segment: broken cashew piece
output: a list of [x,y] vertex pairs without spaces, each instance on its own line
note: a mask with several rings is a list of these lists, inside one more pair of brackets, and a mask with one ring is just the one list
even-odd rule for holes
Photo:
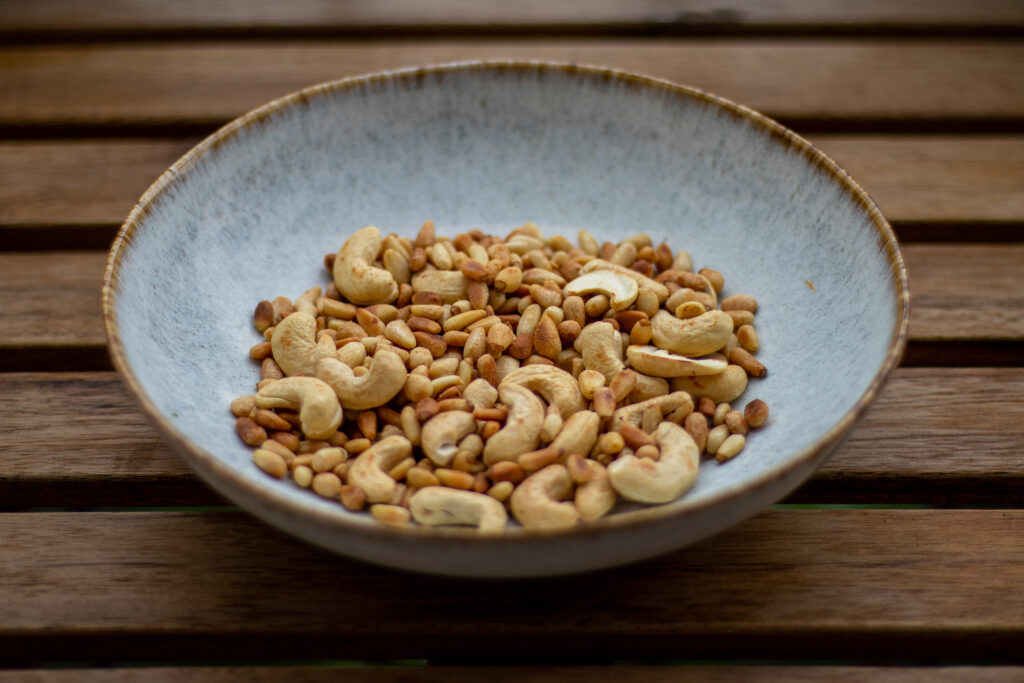
[[471,403],[475,409],[492,407],[498,398],[498,392],[486,379],[479,378],[469,383],[463,391],[463,397]]
[[544,406],[540,399],[529,389],[514,383],[504,383],[499,386],[499,397],[501,402],[508,407],[508,415],[504,427],[494,434],[487,440],[483,453],[484,463],[490,465],[502,461],[515,460],[519,455],[535,450],[539,443],[540,432],[545,412]]
[[733,330],[732,318],[721,310],[710,310],[694,318],[680,319],[665,310],[660,310],[651,318],[653,342],[655,346],[677,354],[688,356],[709,354],[720,350],[726,345]]
[[357,486],[364,491],[368,503],[379,503],[388,502],[394,493],[398,482],[386,473],[412,454],[412,443],[403,436],[394,435],[384,438],[359,455],[348,469],[347,479],[349,484]]
[[427,525],[473,525],[482,533],[504,531],[507,523],[507,513],[504,505],[493,497],[485,494],[442,486],[427,486],[420,489],[410,497],[409,504],[413,518],[419,523]]
[[617,494],[612,485],[606,468],[596,461],[588,459],[585,462],[590,473],[590,478],[584,483],[578,486],[575,495],[575,503],[580,519],[584,521],[592,521],[604,515],[613,508],[617,500]]
[[324,382],[314,377],[286,377],[269,383],[261,388],[255,399],[256,405],[261,408],[285,408],[298,410],[302,429],[309,439],[326,439],[336,432],[342,421],[343,410],[333,389]]
[[271,349],[275,361],[285,374],[289,376],[297,374],[314,375],[318,352],[316,337],[317,326],[315,317],[305,312],[295,312],[284,318],[274,329],[271,339]]
[[523,366],[512,371],[502,379],[501,384],[514,384],[522,386],[541,395],[548,404],[557,407],[564,421],[574,413],[586,409],[587,405],[581,394],[578,381],[569,373],[555,366],[537,364]]
[[675,377],[719,374],[727,367],[728,361],[718,353],[704,357],[692,358],[674,353],[651,345],[631,345],[626,349],[626,354],[632,367],[641,372],[658,377],[667,378]]
[[413,276],[411,283],[414,292],[433,292],[438,294],[444,304],[452,304],[467,298],[469,281],[460,270],[422,270]]
[[662,422],[653,435],[660,450],[660,458],[656,461],[649,458],[640,458],[630,454],[622,455],[607,467],[612,488],[628,500],[644,503],[666,503],[677,499],[692,487],[696,480],[699,467],[700,452],[691,436],[682,427],[670,422]]
[[451,462],[458,450],[458,445],[461,440],[470,434],[475,433],[477,426],[476,420],[471,413],[460,410],[453,410],[440,413],[430,419],[422,426],[420,439],[422,448],[431,461],[442,467],[446,466]]
[[345,409],[360,410],[382,406],[390,400],[404,388],[407,376],[405,364],[398,354],[386,349],[379,349],[370,361],[368,373],[356,377],[352,368],[336,358],[323,358],[316,363],[316,376],[329,384]]
[[398,297],[398,285],[391,273],[385,269],[374,266],[383,240],[379,229],[373,226],[367,226],[355,232],[342,246],[336,257],[333,269],[333,277],[338,290],[350,301],[359,305],[367,305],[392,302]]
[[511,495],[510,506],[514,517],[527,529],[561,529],[573,526],[578,518],[578,510],[573,502],[563,502],[572,491],[573,482],[569,473],[564,465],[552,464],[536,472],[521,482]]
[[609,298],[611,307],[614,311],[621,311],[633,304],[639,294],[639,287],[636,280],[624,274],[611,270],[597,270],[583,274],[569,282],[565,287],[565,295],[578,295],[596,293],[603,293]]

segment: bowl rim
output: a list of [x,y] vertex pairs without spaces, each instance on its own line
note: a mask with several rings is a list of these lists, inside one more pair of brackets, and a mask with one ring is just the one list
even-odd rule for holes
[[[526,538],[590,537],[669,519],[718,505],[740,496],[749,495],[827,453],[860,419],[898,365],[905,350],[909,321],[910,299],[905,265],[893,230],[870,195],[833,160],[801,136],[772,119],[748,107],[697,88],[656,77],[596,65],[538,60],[471,60],[380,71],[313,85],[270,101],[225,124],[185,153],[155,180],[136,203],[119,230],[110,248],[103,278],[102,310],[110,358],[133,398],[194,472],[212,472],[222,479],[215,488],[231,498],[224,488],[255,498],[290,515],[300,514],[315,526],[343,527],[346,532],[370,538],[453,540],[472,539],[473,543],[514,543]],[[155,200],[203,155],[247,128],[268,119],[278,111],[329,94],[353,90],[382,81],[416,81],[432,75],[470,71],[487,72],[551,72],[616,81],[710,104],[722,111],[758,127],[826,173],[866,212],[886,253],[896,287],[897,315],[884,361],[853,407],[809,446],[747,482],[726,487],[688,506],[685,495],[672,503],[607,515],[594,521],[564,529],[542,530],[513,527],[491,534],[482,534],[473,528],[418,525],[397,526],[345,519],[334,512],[311,507],[304,509],[291,495],[280,493],[249,478],[191,440],[165,417],[145,392],[127,360],[117,324],[117,281],[122,259]],[[244,509],[264,519],[268,518],[259,511],[233,500]],[[743,517],[749,517],[764,508],[758,508]]]

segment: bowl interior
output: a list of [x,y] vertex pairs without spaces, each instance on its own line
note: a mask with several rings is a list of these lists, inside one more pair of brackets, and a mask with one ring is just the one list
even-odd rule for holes
[[640,231],[692,253],[696,267],[716,267],[726,278],[726,293],[750,293],[760,300],[757,324],[769,377],[752,382],[740,404],[759,396],[771,406],[772,418],[734,462],[704,462],[696,487],[684,498],[687,507],[745,485],[812,446],[854,408],[889,357],[904,314],[898,256],[874,207],[838,180],[839,172],[803,142],[751,114],[698,93],[658,82],[593,70],[554,67],[480,66],[405,72],[322,87],[265,110],[214,135],[158,182],[129,220],[129,233],[115,249],[112,329],[122,344],[124,364],[144,396],[179,435],[295,513],[315,510],[341,523],[372,524],[372,520],[258,472],[235,432],[227,406],[234,397],[253,391],[259,372],[246,350],[261,339],[252,327],[252,312],[259,299],[298,295],[311,286],[329,282],[321,259],[365,224],[411,236],[427,218],[447,235],[475,228],[501,235],[527,221],[573,240],[580,228],[611,242]]

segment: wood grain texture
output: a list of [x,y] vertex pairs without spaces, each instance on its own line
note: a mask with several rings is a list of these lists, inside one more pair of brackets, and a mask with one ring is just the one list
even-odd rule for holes
[[154,4],[139,0],[99,3],[86,8],[72,0],[52,0],[44,4],[27,0],[6,0],[4,33],[70,36],[95,33],[106,34],[144,31],[190,35],[203,31],[348,33],[361,29],[404,29],[420,32],[434,28],[490,29],[535,28],[610,30],[707,30],[856,29],[958,29],[1012,27],[1024,26],[1024,12],[1014,0],[979,0],[970,4],[953,0],[905,0],[899,3],[875,0],[857,2],[794,0],[752,0],[728,3],[717,0],[599,0],[576,5],[532,0],[503,1],[448,0],[426,3],[409,0],[352,0],[342,3],[326,3],[315,0],[294,0],[284,4],[270,0],[223,0],[213,3],[191,0]]
[[[1024,368],[1002,369],[985,368],[923,369],[898,369],[864,419],[821,470],[785,502],[821,503],[1020,504],[1024,483],[1024,391]],[[5,422],[0,427],[0,502],[8,508],[224,505],[225,501],[195,477],[165,445],[128,394],[116,373],[12,373],[1,376],[0,403],[7,406]],[[993,403],[994,390],[998,392],[998,403]]]
[[848,41],[759,39],[690,41],[674,40],[487,41],[192,43],[170,46],[113,45],[9,48],[0,52],[0,126],[9,129],[70,126],[214,126],[281,95],[315,83],[378,70],[469,59],[539,59],[608,65],[698,86],[796,124],[813,120],[924,122],[938,119],[999,121],[1024,119],[1024,89],[1017,87],[1024,64],[1024,47],[1013,43],[872,40]]
[[[1012,223],[1014,234],[1020,235],[1024,220],[1024,136],[815,135],[811,141],[846,169],[876,200],[889,220],[898,227],[905,222],[934,223]],[[0,143],[0,226],[19,226],[40,228],[36,241],[24,244],[27,248],[53,246],[49,229],[58,226],[105,226],[109,239],[150,183],[199,140],[192,138],[164,140],[122,140],[20,141]]]
[[0,683],[132,683],[143,680],[153,683],[232,683],[243,680],[259,683],[319,683],[343,680],[350,683],[476,683],[486,680],[495,683],[592,683],[596,680],[620,683],[818,683],[824,680],[848,683],[871,681],[881,683],[1004,683],[1024,678],[1024,668],[1008,666],[892,666],[785,666],[677,665],[645,666],[619,665],[597,671],[591,666],[433,666],[398,665],[363,668],[359,665],[287,666],[150,667],[140,668],[0,671]]
[[[912,296],[910,341],[937,341],[1006,340],[1018,342],[1024,338],[1024,279],[1018,275],[1024,271],[1024,245],[937,245],[912,244],[902,247],[908,270]],[[100,287],[107,254],[99,252],[25,252],[21,253],[0,253],[0,296],[6,303],[0,311],[0,349],[77,348],[101,348],[106,344],[100,312]]]
[[948,511],[819,510],[766,512],[707,542],[637,565],[580,576],[530,581],[480,582],[403,574],[346,560],[288,538],[241,513],[16,513],[0,515],[0,602],[5,608],[0,630],[0,657],[24,661],[45,652],[46,659],[105,658],[158,659],[165,656],[226,660],[261,653],[280,659],[468,658],[493,664],[586,657],[595,663],[630,658],[864,657],[936,660],[1019,656],[1024,644],[1024,553],[1024,511]]

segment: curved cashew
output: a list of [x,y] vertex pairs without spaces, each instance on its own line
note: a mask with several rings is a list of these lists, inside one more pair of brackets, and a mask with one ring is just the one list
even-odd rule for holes
[[587,405],[581,394],[577,380],[569,373],[554,366],[531,364],[514,370],[502,379],[501,384],[516,384],[539,394],[551,405],[556,406],[564,420],[577,411],[584,410]]
[[361,305],[381,303],[389,303],[398,297],[398,285],[391,273],[384,269],[374,266],[383,240],[379,229],[373,226],[367,226],[355,232],[343,245],[337,255],[333,269],[333,277],[338,290],[348,299],[354,303]]
[[614,507],[617,500],[617,494],[612,486],[606,468],[596,461],[588,459],[585,462],[590,472],[590,478],[578,487],[575,494],[575,503],[580,519],[587,521],[591,521],[602,516]]
[[660,450],[660,458],[656,461],[649,458],[639,458],[630,454],[621,456],[607,467],[612,487],[626,499],[644,503],[666,503],[676,499],[691,488],[695,482],[699,467],[700,452],[692,438],[682,427],[670,422],[662,422],[653,435]]
[[659,377],[674,377],[718,374],[724,370],[728,364],[725,358],[718,354],[700,358],[692,358],[675,354],[660,348],[648,345],[632,345],[627,348],[626,354],[633,368],[643,373]]
[[431,461],[443,467],[449,464],[458,450],[458,443],[466,436],[476,431],[476,420],[471,413],[460,410],[452,410],[437,414],[423,425],[421,431],[421,446]]
[[583,274],[569,282],[564,289],[566,295],[579,295],[593,293],[602,293],[608,296],[612,309],[618,311],[626,309],[637,299],[639,288],[636,280],[626,275],[610,270],[595,270],[595,271]]
[[468,295],[468,280],[460,270],[449,271],[445,270],[422,270],[413,276],[411,284],[414,292],[433,292],[438,294],[444,304],[452,304],[460,300],[466,299]]
[[412,446],[409,440],[403,436],[394,435],[384,438],[359,455],[348,469],[347,479],[348,483],[360,487],[365,494],[367,502],[376,503],[389,502],[397,487],[397,481],[386,473],[412,454]]
[[486,379],[479,378],[469,383],[463,391],[463,398],[469,401],[473,404],[474,408],[489,408],[493,406],[498,397],[498,392]]
[[667,287],[661,283],[655,281],[632,269],[617,265],[601,259],[594,259],[584,264],[580,273],[588,273],[600,270],[607,270],[612,271],[626,275],[636,281],[639,287],[646,287],[654,291],[658,298],[659,304],[664,302],[668,298],[669,294]]
[[568,471],[563,465],[553,464],[538,471],[522,481],[512,494],[510,500],[511,509],[514,516],[524,527],[532,529],[555,529],[571,527],[576,523],[579,514],[573,502],[560,502],[570,495],[573,483]]
[[558,434],[549,446],[559,449],[566,454],[576,453],[586,457],[592,450],[597,440],[600,423],[600,418],[595,411],[584,410],[571,415],[564,423]]
[[622,360],[622,346],[616,330],[610,323],[598,322],[585,326],[578,337],[583,362],[586,369],[600,372],[609,383],[625,366]]
[[303,433],[310,439],[326,439],[335,433],[341,422],[343,415],[343,411],[336,395],[329,385],[314,377],[286,377],[264,385],[259,391],[255,399],[256,406],[263,408],[282,407],[298,410]]
[[304,312],[295,312],[284,318],[274,329],[271,339],[272,353],[275,361],[285,374],[290,376],[296,374],[313,375],[318,354],[316,338],[317,325],[314,316]]
[[382,406],[404,388],[407,376],[405,365],[399,355],[387,349],[379,349],[370,362],[369,371],[361,376],[356,376],[350,367],[336,358],[324,358],[316,363],[316,376],[328,383],[335,391],[344,409],[361,410]]
[[500,401],[507,406],[509,410],[504,427],[489,438],[486,443],[483,454],[485,464],[490,465],[500,461],[515,460],[517,456],[535,450],[539,443],[539,437],[545,410],[543,403],[532,391],[520,385],[511,383],[503,383],[499,388]]
[[410,497],[409,504],[413,517],[419,524],[432,525],[473,525],[481,532],[499,532],[505,529],[507,522],[507,513],[504,505],[496,499],[485,494],[442,486],[427,486],[420,489]]
[[663,416],[668,414],[684,406],[689,405],[691,412],[693,408],[693,402],[691,396],[685,391],[676,391],[676,392],[652,398],[625,406],[616,410],[613,414],[610,427],[611,431],[619,431],[623,425],[629,425],[637,428],[641,426],[643,413],[651,407],[657,407]]
[[681,355],[702,355],[718,351],[728,342],[733,329],[732,318],[721,310],[710,310],[694,318],[680,319],[665,310],[660,310],[651,318],[653,341],[656,346]]
[[746,371],[738,365],[729,364],[723,372],[717,375],[697,377],[680,377],[672,380],[672,386],[674,390],[685,391],[695,398],[706,396],[718,403],[733,401],[741,395],[746,388],[748,380]]

